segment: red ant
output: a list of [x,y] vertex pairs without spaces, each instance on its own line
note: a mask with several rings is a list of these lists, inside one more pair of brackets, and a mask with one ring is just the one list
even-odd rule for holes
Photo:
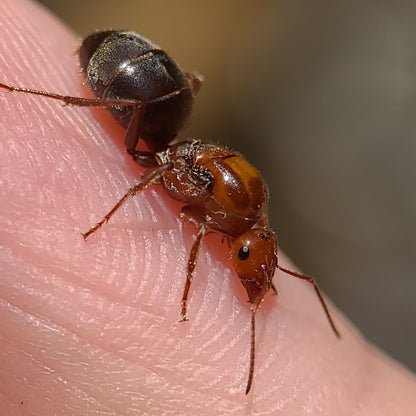
[[[126,130],[125,142],[127,151],[138,164],[146,168],[139,183],[131,187],[107,215],[83,235],[85,239],[100,228],[128,198],[141,192],[150,185],[160,183],[169,196],[185,204],[181,211],[181,216],[193,222],[198,230],[189,255],[186,279],[181,306],[181,321],[187,321],[187,304],[189,291],[203,238],[209,230],[223,234],[228,242],[233,267],[247,293],[251,307],[251,341],[249,374],[245,394],[249,392],[253,381],[255,354],[255,316],[267,292],[271,287],[277,293],[272,281],[276,269],[306,281],[312,284],[335,335],[340,337],[323,298],[313,278],[278,265],[276,237],[268,227],[266,184],[258,171],[239,155],[221,146],[197,141],[169,144],[189,118],[194,97],[203,78],[195,73],[183,73],[172,59],[159,47],[135,32],[123,31],[106,31],[94,33],[84,40],[80,50],[81,66],[90,87],[98,98],[94,99],[74,97],[0,84],[0,88],[44,96],[77,106],[94,106],[106,108]],[[140,151],[135,148],[140,137],[144,140],[150,151]]]

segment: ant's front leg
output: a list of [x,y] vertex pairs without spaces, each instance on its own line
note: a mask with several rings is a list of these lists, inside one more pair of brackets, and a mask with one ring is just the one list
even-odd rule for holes
[[189,291],[191,283],[193,278],[193,274],[197,261],[199,253],[203,238],[206,234],[206,226],[200,223],[196,223],[194,219],[190,216],[189,211],[186,205],[181,212],[181,216],[186,219],[190,221],[195,223],[199,228],[198,233],[192,246],[190,254],[188,259],[186,280],[182,299],[181,306],[181,321],[187,321],[187,304]]

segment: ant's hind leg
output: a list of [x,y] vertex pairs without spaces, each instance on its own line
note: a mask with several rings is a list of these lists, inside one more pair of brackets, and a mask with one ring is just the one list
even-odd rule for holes
[[137,107],[141,107],[142,105],[139,101],[130,99],[117,99],[87,98],[70,96],[64,95],[38,90],[14,86],[0,83],[0,87],[7,90],[11,92],[16,92],[29,94],[42,96],[53,99],[57,100],[62,101],[64,105],[71,105],[85,107],[99,107],[106,108],[118,106]]

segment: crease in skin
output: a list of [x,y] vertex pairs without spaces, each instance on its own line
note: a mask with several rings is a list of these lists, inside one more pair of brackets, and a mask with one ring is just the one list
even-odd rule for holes
[[[26,245],[22,245],[15,241],[13,233],[4,233],[9,236],[7,245],[15,259],[19,259],[23,262],[30,265],[29,267],[43,272],[37,274],[44,276],[48,280],[48,284],[59,282],[64,286],[71,290],[77,289],[81,292],[94,294],[94,296],[98,296],[101,300],[106,299],[114,304],[126,307],[132,307],[129,303],[123,302],[121,298],[114,298],[114,292],[111,293],[112,297],[110,298],[106,291],[98,291],[98,285],[88,284],[88,281],[79,277],[77,273],[68,271],[65,259],[56,259],[51,248],[49,256],[43,249],[41,253],[36,248],[34,249]],[[40,254],[42,257],[42,263],[39,262]],[[62,266],[58,263],[64,263]]]
[[[107,302],[107,309],[114,306],[121,307],[125,310],[126,309],[125,313],[131,315],[132,311],[136,316],[135,320],[138,324],[137,318],[138,308],[111,300],[107,297],[99,297],[97,300],[97,294],[85,289],[86,288],[75,283],[75,279],[70,279],[71,283],[69,283],[62,278],[65,274],[62,269],[58,268],[54,271],[58,274],[51,274],[49,270],[47,271],[43,268],[39,266],[36,266],[37,271],[36,276],[47,276],[49,286],[55,282],[63,283],[71,293],[75,289],[85,294],[89,292],[89,296],[94,296],[94,301],[92,304]],[[70,328],[63,324],[55,321],[54,325],[59,326],[63,330],[71,332],[75,337],[75,335],[89,344],[98,346],[107,352],[115,354],[114,353],[113,349],[109,349],[105,342],[99,342],[100,338],[95,337],[93,332],[89,337],[88,327],[86,327],[82,334],[78,331],[75,330],[75,326]],[[166,322],[166,318],[156,317],[152,313],[148,313],[142,310],[139,315],[143,317],[147,316],[147,321],[151,321],[156,325],[159,320],[159,325]],[[36,296],[39,299],[44,296],[44,292],[40,290],[36,290],[32,288],[32,296]],[[50,319],[40,314],[36,319],[48,321]],[[121,359],[131,361],[125,356],[116,354]],[[66,273],[67,276],[73,276],[69,273]],[[62,289],[62,285],[60,284],[60,288]],[[126,329],[127,335],[129,333]]]
[[[105,291],[99,290],[99,286],[81,278],[80,270],[70,273],[67,269],[67,262],[65,258],[56,258],[51,247],[40,251],[37,245],[35,248],[29,247],[30,241],[25,244],[20,244],[15,241],[13,233],[8,234],[4,232],[3,237],[7,238],[10,247],[15,257],[24,259],[30,264],[37,267],[44,267],[44,270],[56,276],[60,276],[60,280],[64,281],[70,286],[81,288],[83,290],[90,290],[103,298],[109,298]],[[151,276],[153,276],[153,270],[145,268],[139,279],[137,278],[138,270],[132,271],[130,279],[125,279],[131,283],[128,287],[142,293],[145,291],[147,286],[153,286],[154,282]],[[155,243],[150,237],[150,231],[141,234],[144,242],[142,252],[151,253],[156,252]],[[121,305],[130,306],[123,300],[123,296],[119,297],[114,297],[114,295],[123,293],[123,287],[117,287],[117,292],[112,292],[111,299]],[[80,242],[75,248],[75,252],[77,256],[81,256],[82,246],[85,242],[81,239]],[[152,267],[154,256],[149,255],[143,264],[146,267]],[[120,276],[118,270],[115,269],[113,278],[106,279],[106,286],[111,286],[111,281]],[[115,237],[120,242],[129,237],[125,234],[121,235],[115,232]],[[131,253],[134,257],[126,261],[135,260],[138,254],[136,251]],[[40,254],[42,258],[42,263],[39,263]],[[106,258],[105,251],[101,258]],[[117,258],[113,255],[114,251],[112,250],[112,258]],[[125,254],[125,250],[122,250],[121,252]],[[101,262],[98,258],[96,262]],[[47,266],[42,266],[42,264],[47,264]]]
[[[94,404],[103,411],[107,408],[109,413],[111,409],[107,406],[104,406],[98,398],[80,387],[72,385],[70,381],[57,374],[52,368],[47,367],[30,354],[26,354],[32,364],[36,363],[42,374],[42,378],[45,378],[45,373],[55,380],[55,389],[57,384],[71,387],[66,387],[66,391],[71,397],[73,402],[74,401],[80,402],[86,400],[88,401],[89,405]],[[45,392],[45,394],[36,394],[37,403],[32,396],[31,391],[31,386],[28,387],[29,392],[26,394],[24,403],[30,404],[32,412],[37,412],[35,414],[44,414],[46,408],[52,407],[47,412],[52,411],[57,407],[53,404],[48,405],[47,398],[50,394],[50,392]],[[16,392],[14,396],[8,395],[3,391],[2,394],[9,398],[11,403],[16,403],[16,396],[20,398],[21,396]],[[73,409],[68,403],[65,403],[65,408],[71,407]],[[111,410],[111,415],[115,415],[114,410]],[[46,398],[43,402],[42,398]],[[12,412],[7,414],[13,414]],[[37,408],[40,412],[38,413]]]
[[[14,315],[18,316],[30,325],[41,327],[49,333],[54,332],[58,332],[61,339],[69,338],[73,343],[86,342],[90,348],[96,349],[98,346],[101,351],[99,355],[103,356],[109,354],[114,357],[119,361],[123,362],[124,366],[128,364],[142,368],[142,364],[128,358],[128,354],[124,355],[120,355],[116,350],[106,348],[103,344],[93,343],[75,331],[53,322],[51,322],[49,318],[28,313],[19,307],[1,299],[0,302],[1,307],[5,308]],[[24,349],[22,343],[19,341],[19,351],[24,352],[29,357],[39,363],[41,368],[50,368],[51,375],[59,372],[49,365],[47,367],[41,356],[37,356]],[[153,369],[158,368],[152,366],[152,368],[146,367],[147,371],[152,372],[160,378],[165,378]],[[47,357],[50,359],[48,360],[56,361],[59,359],[62,363],[62,356]],[[73,386],[76,379],[75,379],[69,383],[69,379],[65,382]],[[35,350],[44,354],[43,348]],[[114,374],[118,371],[115,370],[111,372]],[[66,381],[59,376],[62,382]],[[78,388],[82,391],[86,392],[88,391]]]
[[[64,271],[59,267],[58,267],[54,269],[54,271],[56,274],[61,276],[61,279],[66,274],[62,272]],[[71,288],[73,285],[74,279],[72,279],[72,275],[71,274],[67,274],[68,277],[67,278],[71,283]],[[92,339],[88,340],[91,342],[97,342]],[[81,286],[81,290],[85,290],[85,288]],[[103,345],[100,345],[100,343],[97,344],[101,346],[99,347],[103,347]],[[36,259],[36,256],[33,256],[33,259]],[[120,356],[120,358],[124,358],[125,360],[125,357]],[[25,252],[25,257],[27,257],[26,253]],[[79,285],[74,285],[77,286]],[[104,347],[105,349],[105,344]],[[59,280],[61,280],[60,278]],[[106,350],[108,350],[107,348]],[[30,250],[29,251],[30,253]]]
[[[29,359],[32,364],[35,363],[41,370],[43,378],[45,371],[59,383],[65,385],[69,385],[85,395],[99,402],[92,394],[83,389],[79,386],[74,385],[73,380],[65,379],[57,369],[55,369],[50,365],[46,365],[45,361],[41,356],[37,356],[31,352],[19,341],[17,348],[20,354]],[[41,327],[49,332],[58,332],[62,338],[63,337],[68,334],[68,330],[54,323],[50,323],[48,319],[38,317],[25,311],[19,307],[1,299],[0,301],[1,307],[6,309],[15,316],[19,317],[28,324]],[[71,333],[72,337],[77,334]],[[36,351],[43,351],[38,349],[35,348]],[[59,357],[60,361],[62,361],[62,357]],[[12,343],[12,340],[8,341]]]

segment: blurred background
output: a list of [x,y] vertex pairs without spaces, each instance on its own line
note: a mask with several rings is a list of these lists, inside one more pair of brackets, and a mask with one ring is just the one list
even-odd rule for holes
[[241,152],[263,173],[271,192],[270,218],[281,247],[304,272],[316,277],[321,287],[370,340],[416,372],[416,214],[415,182],[416,178],[416,2],[409,0],[391,2],[380,0],[341,1],[327,0],[258,1],[214,0],[208,2],[185,0],[177,2],[130,0],[116,2],[107,0],[74,0],[70,2],[43,0],[44,4],[82,36],[103,28],[136,30],[162,46],[186,71],[196,69],[205,75],[206,80],[198,96],[191,124],[180,136],[221,142]]

